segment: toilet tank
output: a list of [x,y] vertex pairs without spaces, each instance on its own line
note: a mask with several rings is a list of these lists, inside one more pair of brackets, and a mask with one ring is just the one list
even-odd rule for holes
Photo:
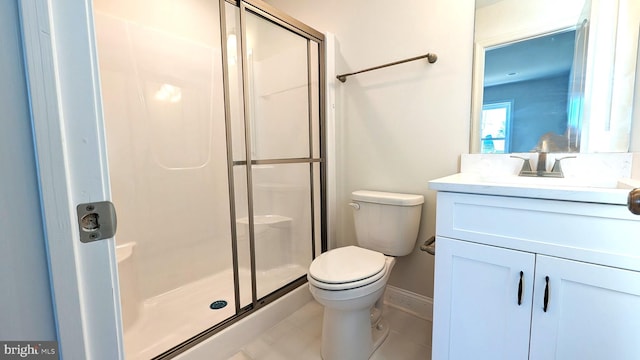
[[420,224],[422,205],[424,201],[424,197],[420,195],[384,192],[364,190],[352,192],[356,238],[359,246],[393,256],[405,256],[412,252],[416,242]]

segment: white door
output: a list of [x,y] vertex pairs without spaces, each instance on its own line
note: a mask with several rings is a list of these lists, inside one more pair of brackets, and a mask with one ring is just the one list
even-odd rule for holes
[[528,359],[528,350],[535,256],[533,254],[439,237],[437,239],[435,272],[433,360],[500,359],[509,360]]
[[79,204],[110,200],[96,57],[91,4],[91,0],[22,0],[20,11],[37,159],[54,310],[61,359],[123,359],[122,337],[114,245],[112,238],[88,243],[80,242],[76,208]]
[[[569,359],[611,359],[622,360],[640,359],[639,327],[640,323],[640,273],[631,271],[545,256],[538,255],[536,261],[536,274],[531,336],[531,360]],[[545,310],[545,289],[547,294],[547,305]]]

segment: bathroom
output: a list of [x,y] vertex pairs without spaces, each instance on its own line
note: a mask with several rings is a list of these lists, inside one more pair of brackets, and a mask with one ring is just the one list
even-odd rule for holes
[[[402,7],[385,1],[316,2],[273,1],[269,3],[320,31],[334,33],[336,38],[334,73],[349,72],[433,51],[439,55],[438,63],[431,65],[415,62],[351,78],[344,84],[336,83],[332,89],[335,102],[334,125],[335,143],[333,170],[336,175],[333,183],[335,204],[347,204],[352,191],[360,189],[380,189],[426,195],[418,240],[425,240],[435,232],[435,192],[428,189],[427,184],[429,180],[456,173],[459,169],[460,154],[469,153],[469,141],[473,59],[474,1],[456,1],[432,0],[404,2]],[[433,297],[433,258],[420,251],[418,242],[415,251],[397,263],[389,281],[389,285],[429,298]],[[336,205],[328,215],[330,248],[354,244],[354,228],[349,206]],[[53,19],[62,22],[85,16],[85,9],[76,9],[74,5],[62,1],[55,4]],[[44,315],[40,319],[50,318],[49,324],[54,324],[51,296],[44,293],[34,297],[43,299]],[[34,276],[48,284],[48,270],[41,265],[30,267],[25,263],[17,266],[40,270]],[[636,130],[631,137],[630,151],[640,151]],[[54,325],[48,325],[49,332],[38,336],[42,338],[56,338]],[[40,256],[44,257],[44,240],[40,239]],[[65,305],[59,297],[56,306]],[[58,29],[58,34],[64,34],[64,29]],[[29,291],[23,297],[34,296]],[[83,194],[75,194],[80,200]],[[54,21],[55,26],[64,26]]]

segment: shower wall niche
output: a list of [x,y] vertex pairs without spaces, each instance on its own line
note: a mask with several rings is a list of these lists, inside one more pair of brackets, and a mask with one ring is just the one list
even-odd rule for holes
[[326,242],[325,227],[322,103],[323,66],[322,34],[290,18],[283,21],[277,11],[259,1],[238,2],[202,0],[94,0],[94,13],[113,202],[119,213],[119,229],[116,237],[123,318],[125,352],[128,360],[168,357],[203,339],[305,282],[307,267]]

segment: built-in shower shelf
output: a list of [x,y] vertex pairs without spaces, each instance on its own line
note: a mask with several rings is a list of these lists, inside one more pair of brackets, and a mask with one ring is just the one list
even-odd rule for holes
[[[289,224],[294,220],[289,217],[278,215],[258,215],[254,217],[254,225],[264,225],[279,226],[277,225],[286,226],[290,226]],[[248,225],[249,221],[249,217],[238,218],[237,222],[240,224]]]

